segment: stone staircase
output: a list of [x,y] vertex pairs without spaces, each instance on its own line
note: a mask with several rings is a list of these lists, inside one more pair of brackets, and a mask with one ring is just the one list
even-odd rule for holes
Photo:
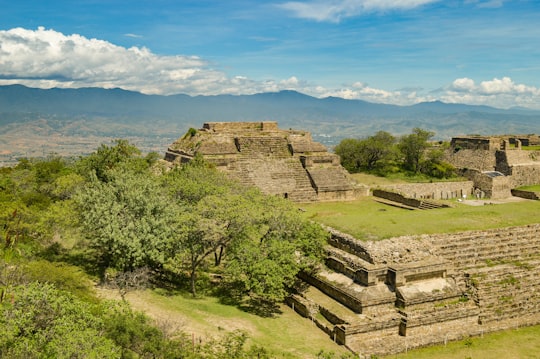
[[264,193],[274,195],[282,196],[296,202],[312,202],[317,201],[317,193],[313,187],[308,174],[300,162],[288,152],[286,139],[278,137],[247,137],[236,139],[240,151],[235,160],[230,162],[227,167],[227,172],[246,186],[254,186],[262,189]]
[[422,210],[426,210],[442,208],[448,208],[448,205],[428,200],[422,199],[409,198],[399,193],[386,190],[376,189],[372,191],[374,198],[379,202],[394,206],[412,210],[417,209]]
[[330,228],[331,238],[327,247],[325,265],[316,273],[302,273],[299,277],[303,282],[289,302],[303,315],[309,317],[336,342],[363,356],[392,354],[423,346],[480,335],[484,333],[540,323],[540,223],[525,226],[447,234],[401,237],[375,242],[364,242]]
[[535,268],[539,268],[540,260],[536,259],[525,263],[504,264],[491,267],[476,268],[465,274],[472,298],[480,309],[479,320],[486,328],[500,329],[505,328],[513,328],[518,326],[536,324],[540,318],[540,278]]
[[275,158],[285,158],[293,156],[289,149],[287,139],[279,136],[250,136],[248,137],[237,137],[234,139],[238,151],[244,156],[248,157],[257,154],[257,155],[261,154]]
[[303,273],[298,276],[302,281],[294,295],[289,298],[289,304],[302,315],[310,318],[336,342],[345,345],[353,352],[364,355],[377,355],[397,353],[410,348],[456,339],[465,334],[474,334],[477,327],[479,311],[476,304],[465,295],[465,281],[457,279],[453,265],[440,257],[430,256],[419,261],[399,263],[378,263],[377,257],[370,254],[370,248],[351,237],[332,230],[332,237],[326,250],[327,255],[325,265],[315,273]]
[[496,264],[501,261],[518,261],[522,260],[533,259],[540,255],[540,225],[536,224],[526,226],[505,228],[497,230],[464,232],[455,234],[436,235],[431,237],[431,242],[434,248],[435,253],[440,256],[453,263],[458,268],[482,267],[488,265]]

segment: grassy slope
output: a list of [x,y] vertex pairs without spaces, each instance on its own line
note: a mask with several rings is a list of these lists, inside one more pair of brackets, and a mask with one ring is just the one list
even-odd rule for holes
[[[238,330],[245,331],[249,337],[248,345],[255,345],[262,346],[271,353],[272,357],[288,359],[299,358],[316,358],[317,353],[322,350],[335,353],[338,358],[343,354],[348,352],[345,348],[336,344],[309,320],[300,316],[285,304],[280,307],[281,313],[269,318],[259,316],[246,312],[235,306],[221,304],[217,298],[213,297],[193,298],[188,294],[168,294],[161,290],[152,291],[148,290],[143,292],[128,292],[127,299],[133,308],[144,312],[162,325],[185,332],[189,337],[193,337],[195,341],[220,337],[227,332]],[[100,290],[100,296],[119,299],[115,291]]]

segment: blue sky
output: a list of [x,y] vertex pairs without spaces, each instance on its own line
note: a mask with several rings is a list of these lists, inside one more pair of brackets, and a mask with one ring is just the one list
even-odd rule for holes
[[151,94],[244,94],[292,89],[317,97],[335,96],[404,105],[433,100],[486,105],[505,108],[519,106],[540,109],[540,0],[309,0],[303,1],[191,0],[153,0],[149,1],[93,0],[63,1],[58,0],[12,1],[3,0],[0,15],[0,84],[19,83],[35,87],[118,87]]

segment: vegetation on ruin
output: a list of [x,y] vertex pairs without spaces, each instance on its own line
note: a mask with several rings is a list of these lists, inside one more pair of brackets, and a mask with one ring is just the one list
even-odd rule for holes
[[518,187],[517,189],[526,191],[535,192],[540,192],[540,184],[536,184],[538,185],[534,185]]

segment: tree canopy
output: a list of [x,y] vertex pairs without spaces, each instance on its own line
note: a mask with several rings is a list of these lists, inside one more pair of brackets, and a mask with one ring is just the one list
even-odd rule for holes
[[351,173],[364,171],[384,176],[400,170],[415,175],[420,174],[440,178],[451,177],[455,175],[454,168],[443,160],[443,147],[433,147],[431,140],[435,134],[420,128],[414,128],[410,134],[397,138],[385,131],[379,131],[375,135],[362,139],[343,139],[335,148],[335,152],[340,156],[342,164]]

